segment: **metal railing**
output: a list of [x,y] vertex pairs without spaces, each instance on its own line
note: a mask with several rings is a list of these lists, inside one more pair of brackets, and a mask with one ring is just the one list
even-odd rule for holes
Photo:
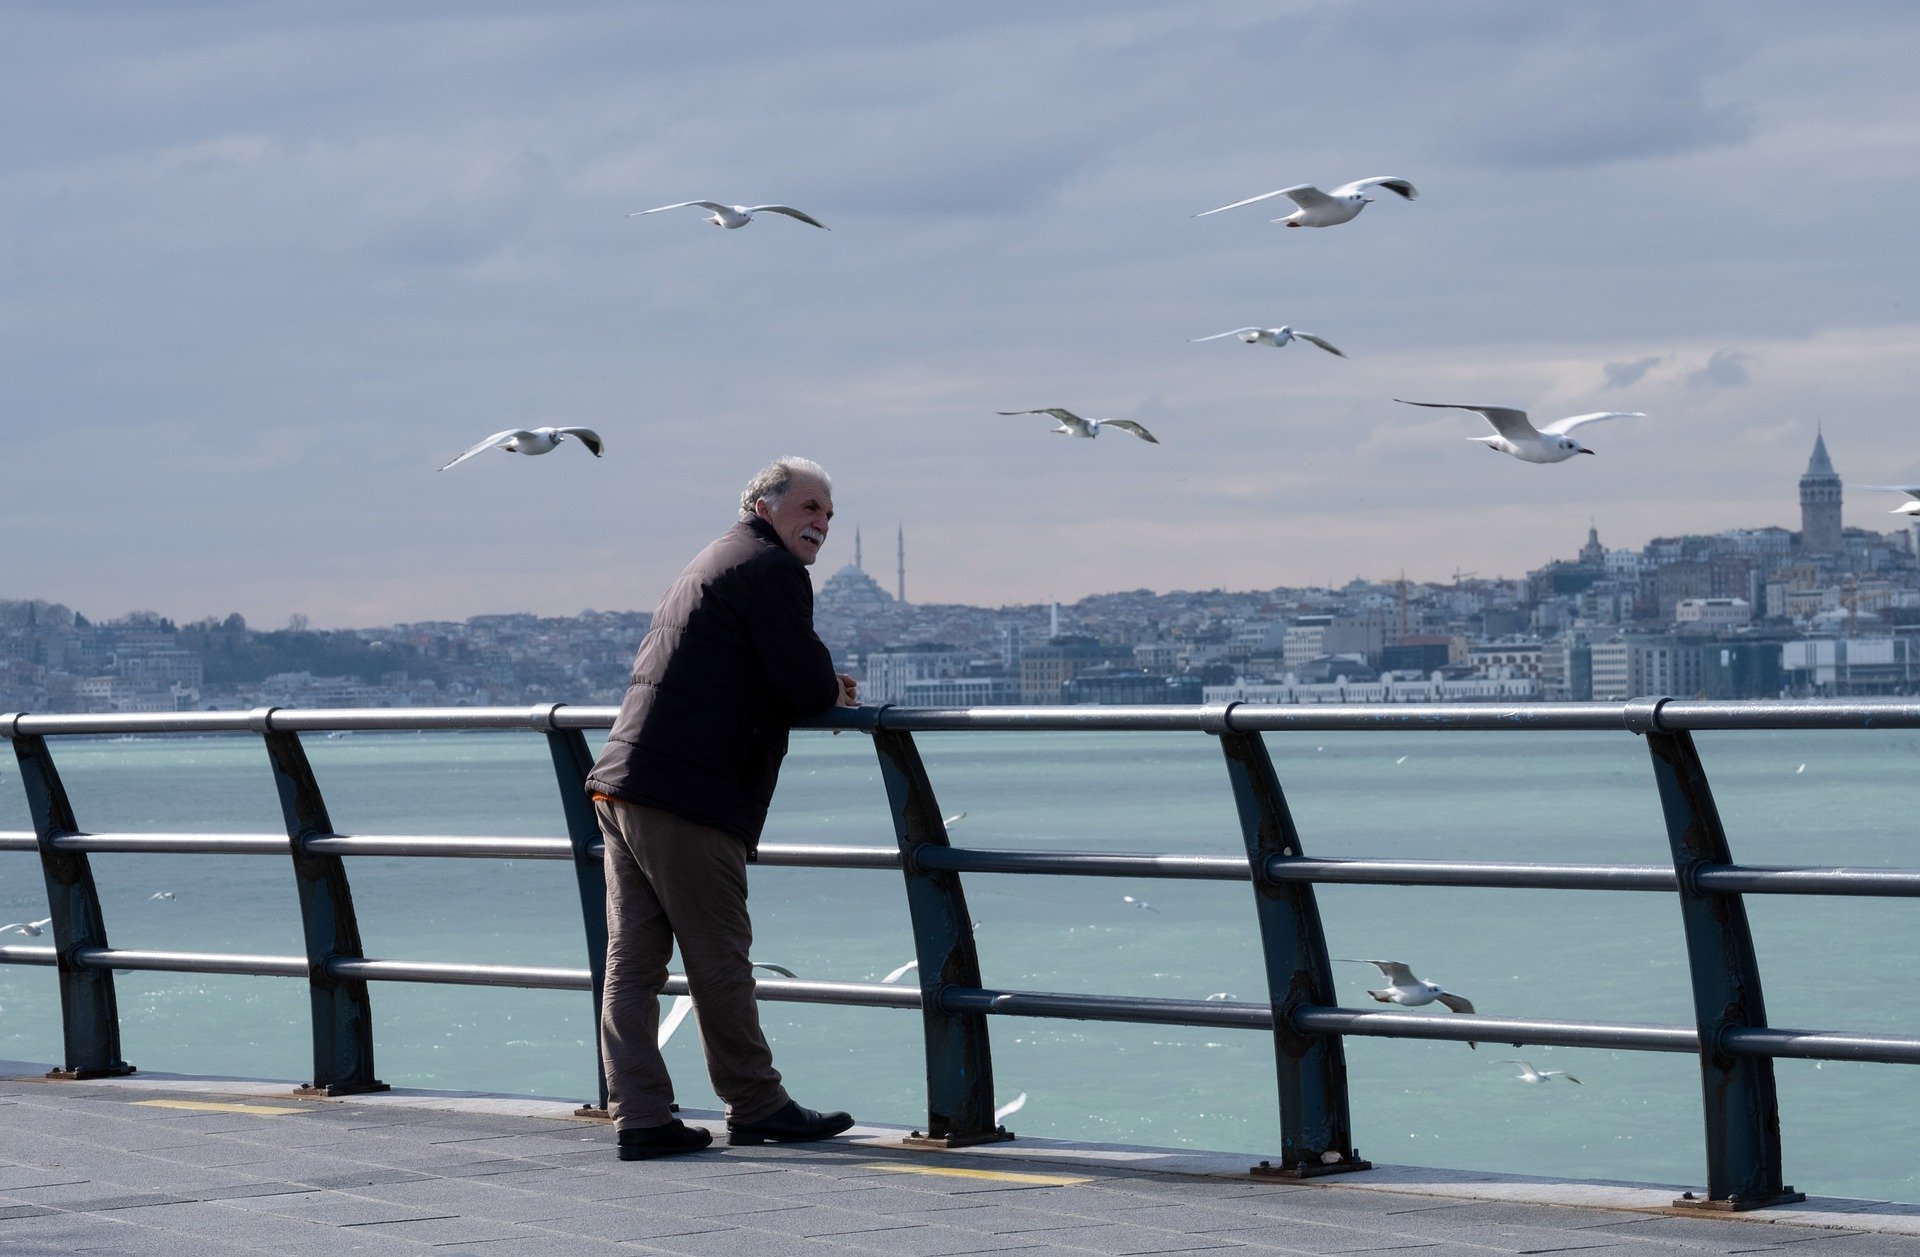
[[[1258,1171],[1298,1178],[1370,1168],[1354,1151],[1342,1040],[1349,1035],[1675,1052],[1700,1058],[1707,1157],[1707,1197],[1675,1204],[1743,1210],[1802,1198],[1783,1182],[1775,1057],[1920,1064],[1920,1038],[1769,1026],[1743,894],[1920,897],[1920,870],[1739,865],[1733,859],[1692,734],[1704,730],[1920,728],[1920,703],[1640,701],[1626,703],[1275,707],[1254,706],[928,709],[884,707],[831,712],[808,727],[865,731],[873,738],[895,826],[894,847],[762,845],[761,864],[818,868],[899,870],[904,876],[918,964],[919,990],[881,984],[769,979],[758,984],[761,999],[920,1009],[924,1020],[929,1109],[925,1142],[952,1147],[1009,1137],[996,1125],[988,1017],[1019,1016],[1262,1030],[1273,1035],[1281,1137],[1278,1165]],[[122,1058],[113,980],[115,969],[305,977],[313,1010],[313,1089],[336,1095],[377,1089],[368,983],[390,981],[600,991],[606,940],[601,844],[584,783],[592,761],[583,731],[610,727],[615,709],[556,704],[514,709],[260,710],[244,713],[0,716],[21,768],[34,832],[0,834],[0,849],[38,853],[48,892],[54,946],[0,946],[0,962],[58,969],[65,1059],[58,1076],[83,1079],[131,1072]],[[1662,866],[1311,858],[1306,854],[1261,735],[1264,731],[1618,731],[1645,739],[1673,858]],[[1338,1007],[1313,888],[1318,883],[1665,892],[1679,899],[1696,1015],[1692,1027],[1466,1015],[1438,1017]],[[1216,738],[1224,755],[1246,857],[955,849],[912,735],[917,731],[1186,731]],[[1238,881],[1251,883],[1269,987],[1264,1004],[994,989],[983,986],[961,875],[979,873]],[[349,835],[335,833],[299,734],[335,730],[496,730],[540,733],[549,746],[568,837],[563,839]],[[345,860],[368,855],[568,860],[578,884],[588,963],[585,969],[415,962],[364,955]],[[264,739],[282,806],[285,834],[87,833],[78,825],[47,742],[58,735],[225,732],[250,732]],[[111,948],[88,856],[128,852],[292,856],[306,954],[272,957]]]

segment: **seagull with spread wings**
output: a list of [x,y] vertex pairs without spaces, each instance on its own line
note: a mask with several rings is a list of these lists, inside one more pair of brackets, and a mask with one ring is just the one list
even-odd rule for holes
[[1299,207],[1293,214],[1269,221],[1285,223],[1288,227],[1329,227],[1353,220],[1373,198],[1365,194],[1372,188],[1383,187],[1408,200],[1416,199],[1417,191],[1409,181],[1395,177],[1372,177],[1341,185],[1326,193],[1311,184],[1296,185],[1245,199],[1194,215],[1206,216],[1284,195]]
[[1132,421],[1117,419],[1087,419],[1067,409],[1057,407],[997,413],[1006,416],[1038,414],[1051,417],[1058,421],[1059,426],[1051,430],[1055,433],[1088,439],[1096,438],[1102,429],[1110,427],[1128,432],[1149,443],[1160,443],[1143,425]]
[[11,923],[0,927],[0,934],[11,932],[16,932],[29,937],[40,937],[51,924],[51,917],[38,920],[18,923]]
[[729,229],[737,229],[748,224],[756,213],[766,212],[784,215],[824,230],[831,230],[805,212],[790,206],[774,204],[749,206],[729,205],[703,200],[695,200],[667,205],[630,213],[629,217],[646,215],[680,208],[697,207],[713,211],[704,221]]
[[515,429],[499,432],[476,444],[438,470],[447,470],[489,449],[498,448],[511,453],[538,455],[549,453],[569,437],[575,438],[597,458],[603,456],[604,444],[602,438],[592,429],[581,427],[549,427],[533,429]]
[[1920,485],[1862,485],[1857,487],[1865,489],[1905,493],[1913,499],[1894,508],[1890,513],[1914,516],[1920,516]]
[[1535,429],[1525,411],[1511,408],[1442,403],[1415,402],[1396,398],[1400,403],[1431,408],[1461,409],[1481,414],[1495,429],[1497,435],[1467,438],[1526,462],[1541,464],[1558,463],[1580,454],[1594,454],[1569,435],[1572,431],[1591,423],[1625,417],[1645,417],[1643,412],[1595,412],[1559,419]]
[[1455,1013],[1473,1014],[1475,1008],[1466,998],[1447,992],[1437,984],[1419,979],[1405,962],[1369,959],[1365,960],[1342,960],[1346,963],[1370,964],[1380,969],[1386,980],[1386,989],[1366,992],[1376,1001],[1410,1007],[1422,1006],[1437,1001]]
[[1522,1067],[1517,1080],[1527,1083],[1534,1084],[1545,1082],[1553,1078],[1564,1078],[1567,1082],[1578,1085],[1582,1081],[1568,1072],[1557,1070],[1537,1070],[1527,1060],[1514,1058],[1503,1058],[1501,1063],[1511,1063]]
[[[675,996],[666,1015],[659,1020],[655,1046],[663,1048],[689,1016],[696,1013],[694,997],[689,994]],[[773,963],[753,962],[750,968],[766,970],[787,978],[798,978],[797,974],[787,967]]]
[[1284,325],[1276,328],[1247,327],[1204,337],[1191,339],[1189,343],[1198,343],[1236,336],[1246,344],[1263,344],[1277,348],[1283,347],[1296,339],[1316,346],[1336,356],[1346,357],[1342,351],[1326,340],[1316,335]]

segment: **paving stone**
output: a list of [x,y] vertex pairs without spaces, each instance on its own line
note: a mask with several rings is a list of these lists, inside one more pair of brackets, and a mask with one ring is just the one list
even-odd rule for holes
[[354,1223],[342,1228],[371,1230],[385,1237],[396,1237],[427,1245],[453,1245],[497,1239],[515,1238],[526,1233],[512,1224],[489,1219],[454,1216],[390,1222]]
[[[568,1215],[564,1218],[526,1223],[527,1229],[569,1236],[575,1236],[619,1242],[644,1242],[653,1246],[663,1239],[735,1230],[728,1223],[718,1220],[662,1214],[648,1210],[603,1208]],[[763,1234],[759,1238],[765,1257],[767,1237]]]

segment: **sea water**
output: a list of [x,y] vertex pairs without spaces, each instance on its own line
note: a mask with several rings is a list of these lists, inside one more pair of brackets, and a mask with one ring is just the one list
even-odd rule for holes
[[[1669,854],[1645,745],[1626,733],[1398,732],[1266,736],[1308,855],[1662,864]],[[1349,1038],[1355,1143],[1373,1161],[1698,1185],[1704,1175],[1700,1069],[1687,1055]],[[1332,956],[1401,960],[1493,1015],[1692,1025],[1679,907],[1672,894],[1326,886],[1316,890]],[[1244,855],[1219,743],[1199,733],[926,734],[917,738],[957,846]],[[1021,1134],[1240,1151],[1255,1159],[1278,1151],[1272,1044],[1267,1033],[996,1017],[990,1023],[998,1101],[1029,1096],[1009,1125]],[[1265,998],[1259,937],[1247,884],[970,874],[965,886],[988,987],[1193,998]],[[1916,867],[1910,821],[1920,738],[1908,732],[1709,733],[1698,740],[1738,862]],[[562,836],[559,797],[543,739],[534,734],[362,734],[305,741],[340,833]],[[571,868],[560,861],[357,858],[348,862],[366,953],[374,958],[584,967],[587,959]],[[594,1017],[583,993],[379,983],[372,987],[378,1076],[393,1085],[592,1098]],[[1908,900],[1747,896],[1772,1025],[1910,1034],[1920,1032],[1920,938]],[[80,824],[88,830],[279,832],[281,821],[265,752],[257,737],[52,740]],[[291,866],[281,857],[106,855],[91,859],[115,947],[300,955],[300,932]],[[307,993],[299,980],[137,972],[116,978],[126,1058],[146,1070],[303,1079],[310,1073]],[[1777,1062],[1787,1181],[1819,1193],[1920,1201],[1920,1070],[1898,1065]],[[751,873],[756,956],[817,980],[874,981],[914,955],[899,873],[761,867]],[[768,1002],[762,1014],[790,1089],[803,1103],[908,1126],[925,1121],[924,1045],[916,1012]],[[799,732],[792,740],[766,841],[892,845],[892,829],[871,741],[863,735]],[[61,1056],[55,976],[47,968],[0,965],[0,1058],[53,1062]],[[0,922],[45,916],[45,890],[33,855],[0,852]],[[715,1108],[691,1025],[666,1050],[684,1106]],[[16,764],[0,759],[0,829],[29,829]],[[1334,965],[1341,1004],[1370,1008],[1371,966]],[[1577,1075],[1582,1083],[1523,1084],[1510,1056]]]

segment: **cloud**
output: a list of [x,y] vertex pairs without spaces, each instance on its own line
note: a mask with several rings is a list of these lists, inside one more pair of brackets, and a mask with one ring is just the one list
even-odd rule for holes
[[1603,365],[1605,381],[1604,388],[1608,390],[1624,389],[1637,383],[1654,367],[1663,361],[1663,356],[1654,355],[1627,362],[1610,362]]
[[1723,348],[1712,352],[1704,366],[1686,377],[1686,385],[1691,388],[1737,388],[1747,386],[1752,380],[1745,364],[1753,358],[1750,353],[1730,348]]

